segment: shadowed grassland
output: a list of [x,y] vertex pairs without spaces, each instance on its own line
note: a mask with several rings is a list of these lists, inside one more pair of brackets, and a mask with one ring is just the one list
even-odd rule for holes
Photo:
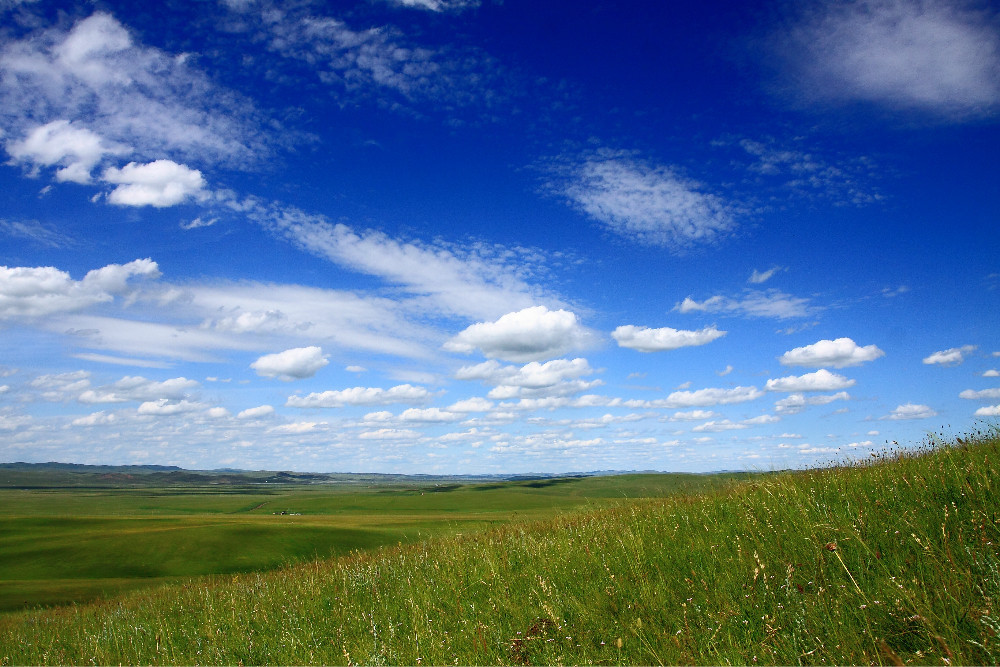
[[1000,656],[1000,527],[997,522],[1000,437],[992,431],[965,442],[828,470],[770,475],[715,491],[587,509],[530,524],[516,523],[460,536],[453,535],[260,573],[231,575],[197,585],[165,587],[91,605],[8,615],[0,620],[0,660],[6,663],[292,664],[319,663],[432,664],[867,664],[996,664]]
[[[43,488],[0,490],[0,611],[91,600],[99,596],[199,576],[268,570],[288,564],[449,534],[466,533],[511,521],[544,518],[580,505],[603,506],[616,499],[657,496],[718,486],[723,478],[689,475],[646,475],[518,481],[486,484],[356,485],[207,487],[77,488],[80,482],[61,470],[53,479],[34,473],[31,482]],[[46,488],[57,482],[69,484],[69,488]]]

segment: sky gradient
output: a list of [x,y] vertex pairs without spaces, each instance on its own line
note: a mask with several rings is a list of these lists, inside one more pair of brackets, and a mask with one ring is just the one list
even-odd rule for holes
[[163,2],[146,12],[130,2],[0,2],[0,460],[395,473],[505,473],[628,470],[694,471],[795,468],[866,456],[892,442],[913,446],[931,432],[963,433],[1000,415],[1000,15],[991,3],[882,1],[702,3],[433,0]]

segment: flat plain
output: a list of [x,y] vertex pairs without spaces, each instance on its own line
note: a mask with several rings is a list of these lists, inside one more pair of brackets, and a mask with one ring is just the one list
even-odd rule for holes
[[70,472],[50,468],[41,470],[6,470],[0,476],[0,506],[6,509],[0,517],[0,612],[82,602],[130,590],[209,576],[267,570],[299,562],[408,543],[427,538],[471,532],[510,522],[545,519],[572,509],[609,506],[628,498],[658,497],[680,492],[694,492],[718,485],[732,476],[669,475],[625,475],[465,483],[449,479],[404,479],[343,475],[331,482],[308,483],[305,476],[171,473]]

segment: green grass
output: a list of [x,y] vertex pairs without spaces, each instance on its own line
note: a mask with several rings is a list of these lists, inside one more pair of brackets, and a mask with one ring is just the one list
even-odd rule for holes
[[[225,488],[197,487],[77,489],[73,488],[0,489],[0,504],[6,511],[0,518],[0,612],[87,600],[191,577],[273,569],[291,563],[415,541],[435,536],[480,530],[509,521],[545,518],[574,507],[602,505],[627,497],[657,496],[720,484],[721,479],[687,475],[640,475],[632,476],[525,481],[467,485],[334,485]],[[33,482],[50,485],[54,480],[37,475]]]
[[510,523],[488,530],[441,537],[282,568],[273,572],[231,575],[192,585],[163,587],[84,606],[7,615],[0,620],[0,662],[15,664],[83,663],[254,664],[372,663],[381,664],[904,664],[996,664],[1000,656],[1000,529],[998,525],[1000,438],[995,431],[912,455],[888,455],[865,463],[819,471],[768,475],[713,491],[588,508],[532,523]]

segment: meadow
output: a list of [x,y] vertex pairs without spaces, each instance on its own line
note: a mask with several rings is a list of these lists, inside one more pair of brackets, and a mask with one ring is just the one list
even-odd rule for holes
[[[699,490],[565,509],[549,517],[453,532],[259,572],[231,574],[130,593],[91,604],[6,614],[0,618],[0,660],[5,664],[317,664],[996,664],[1000,658],[1000,525],[997,518],[1000,434],[994,429],[948,443],[932,442],[920,450],[890,451],[862,461],[821,470],[767,474]],[[559,483],[539,489],[555,494]]]
[[635,475],[526,480],[462,485],[451,480],[399,481],[351,475],[334,484],[247,484],[239,476],[220,488],[215,476],[169,473],[185,483],[163,486],[165,475],[75,474],[48,469],[0,476],[0,507],[6,508],[0,519],[0,612],[86,601],[126,591],[211,575],[268,570],[294,563],[412,542],[436,536],[480,530],[514,520],[523,521],[545,518],[574,507],[606,505],[624,498],[649,497],[702,489],[721,483],[723,478],[692,475]]

